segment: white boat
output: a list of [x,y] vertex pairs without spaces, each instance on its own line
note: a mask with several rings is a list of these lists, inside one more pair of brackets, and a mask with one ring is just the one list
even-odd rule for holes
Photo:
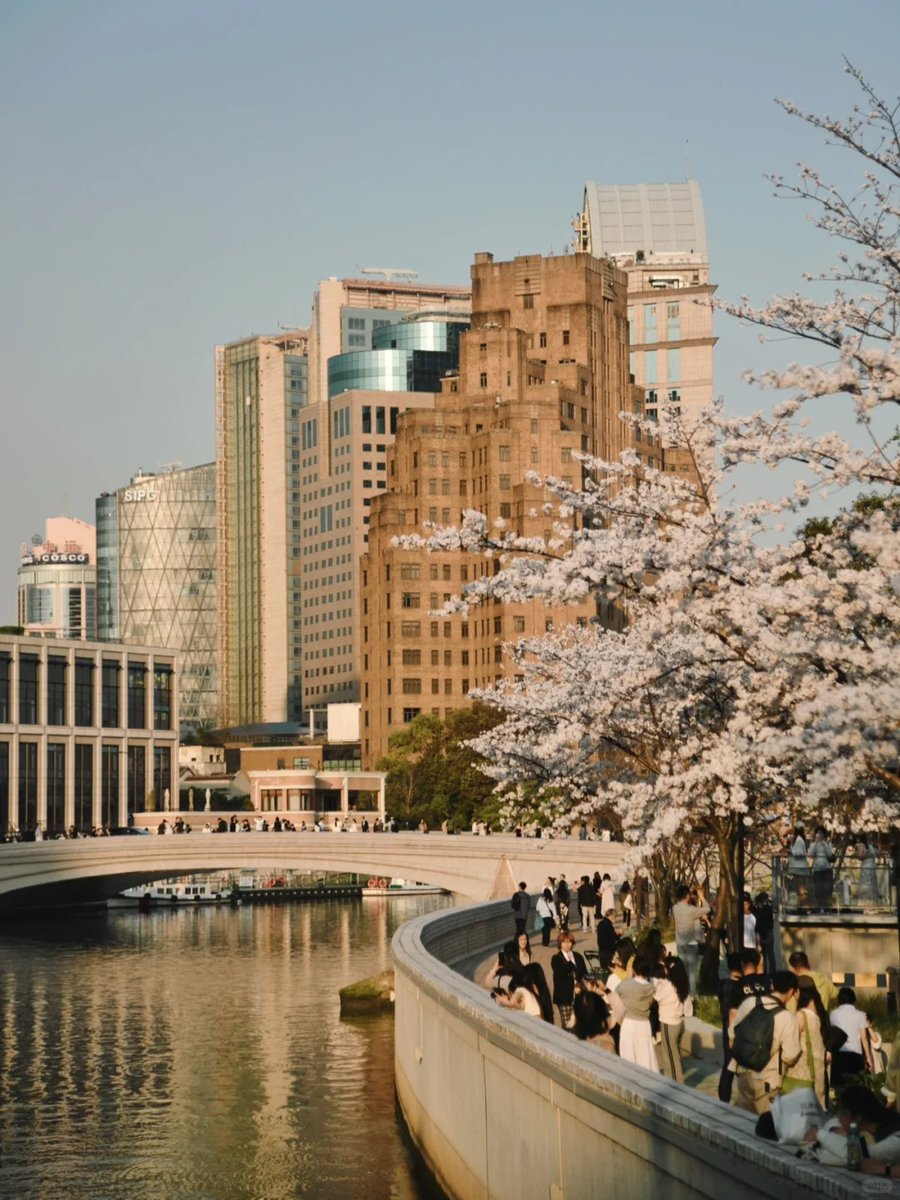
[[446,889],[436,885],[405,880],[400,878],[372,877],[362,889],[362,897],[371,897],[425,895],[435,895],[446,894]]
[[161,906],[184,904],[218,903],[227,899],[227,895],[217,884],[208,882],[193,882],[161,881],[127,889],[107,902],[108,907]]

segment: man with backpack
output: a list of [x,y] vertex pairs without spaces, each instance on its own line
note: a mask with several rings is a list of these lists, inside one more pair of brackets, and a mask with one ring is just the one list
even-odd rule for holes
[[735,1013],[729,1032],[731,1047],[731,1061],[736,1077],[736,1106],[759,1115],[770,1110],[772,1101],[780,1091],[785,1071],[801,1057],[802,1049],[797,1020],[786,1006],[798,993],[797,976],[791,971],[776,971],[772,977],[771,994],[747,995]]

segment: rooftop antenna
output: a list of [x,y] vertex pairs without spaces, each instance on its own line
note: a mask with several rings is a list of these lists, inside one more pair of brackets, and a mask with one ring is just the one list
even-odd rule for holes
[[690,139],[685,139],[685,179],[687,183],[691,178],[692,167],[691,160],[691,156]]

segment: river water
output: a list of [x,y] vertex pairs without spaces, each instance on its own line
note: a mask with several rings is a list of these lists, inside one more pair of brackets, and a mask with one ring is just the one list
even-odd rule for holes
[[391,935],[402,921],[453,902],[438,896],[286,905],[205,906],[143,912],[124,910],[4,921],[0,929],[0,1196],[5,1200],[349,1200],[413,1200],[427,1193],[399,1130],[394,1103],[392,1016],[341,1020],[338,988],[389,967]]

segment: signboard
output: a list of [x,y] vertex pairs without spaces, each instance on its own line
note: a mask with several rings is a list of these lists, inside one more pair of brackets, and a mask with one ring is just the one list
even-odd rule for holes
[[42,565],[47,564],[70,565],[87,565],[91,559],[87,553],[75,553],[53,552],[47,553],[27,555],[22,557],[22,565]]
[[156,489],[149,487],[133,487],[125,489],[123,496],[123,501],[127,503],[147,501],[154,501],[159,498],[159,494]]

